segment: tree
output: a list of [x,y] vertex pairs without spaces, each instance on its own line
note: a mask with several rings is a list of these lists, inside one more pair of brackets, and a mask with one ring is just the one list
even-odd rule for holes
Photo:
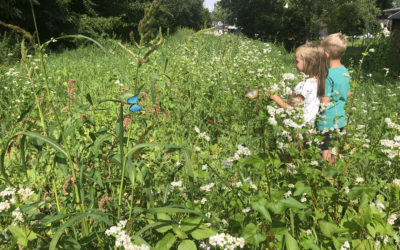
[[197,30],[203,28],[204,24],[210,21],[209,12],[203,5],[204,0],[166,0],[161,8],[163,12],[159,18],[159,22],[162,27],[166,28],[170,28],[173,33],[177,28],[181,27],[185,27]]
[[258,34],[262,39],[276,41],[284,43],[287,49],[291,49],[303,43],[308,40],[316,39],[321,28],[326,26],[330,33],[341,31],[347,34],[359,34],[371,29],[376,24],[376,17],[380,14],[375,0],[321,0],[317,1],[313,0],[221,0],[220,5],[229,15],[228,20],[232,21],[235,20],[237,25],[241,26],[244,34],[254,38]]

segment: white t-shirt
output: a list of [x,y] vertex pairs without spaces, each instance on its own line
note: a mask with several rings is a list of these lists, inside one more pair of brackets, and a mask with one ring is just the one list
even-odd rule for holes
[[319,110],[320,100],[317,95],[318,86],[318,82],[317,79],[313,78],[309,78],[305,81],[303,81],[297,84],[298,85],[294,88],[294,92],[296,95],[300,95],[304,97],[304,101],[300,104],[303,105],[303,111],[304,123],[302,124],[309,124],[313,126],[314,126],[316,116]]

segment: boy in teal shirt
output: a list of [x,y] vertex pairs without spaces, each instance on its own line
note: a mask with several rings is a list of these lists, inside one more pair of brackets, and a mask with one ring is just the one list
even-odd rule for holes
[[317,129],[323,134],[324,139],[320,147],[322,151],[322,157],[333,165],[336,163],[334,155],[339,154],[338,147],[332,147],[331,143],[333,135],[336,130],[342,131],[346,124],[346,119],[344,107],[346,103],[347,99],[350,94],[350,87],[349,82],[350,78],[348,70],[341,64],[341,58],[345,52],[347,47],[346,44],[346,37],[341,33],[336,33],[328,36],[321,42],[329,59],[329,72],[326,80],[325,89],[325,96],[321,100],[321,117],[317,122]]

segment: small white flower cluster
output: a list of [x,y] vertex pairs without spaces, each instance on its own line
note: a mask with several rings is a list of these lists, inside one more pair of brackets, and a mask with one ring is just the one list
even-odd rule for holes
[[378,211],[382,212],[382,211],[385,207],[383,203],[379,200],[376,200],[375,202],[375,206],[378,210]]
[[16,71],[14,68],[10,68],[8,72],[5,73],[5,75],[10,76],[16,77],[20,75],[20,72]]
[[284,197],[287,198],[289,198],[292,194],[291,190],[287,191],[289,192],[284,193]]
[[118,247],[124,247],[124,249],[133,250],[147,250],[151,249],[147,246],[143,244],[140,246],[134,245],[131,241],[131,237],[128,235],[126,233],[123,229],[125,228],[127,221],[128,220],[120,220],[122,221],[118,222],[117,226],[113,226],[105,231],[105,235],[112,236],[116,237],[115,246]]
[[200,132],[200,130],[196,125],[195,128],[196,134],[197,132],[200,138],[204,138],[206,141],[210,141],[210,137],[205,133],[207,132]]
[[247,213],[251,211],[251,208],[249,207],[245,207],[247,208],[243,208],[242,211],[242,212],[246,214]]
[[385,118],[385,121],[389,128],[393,128],[399,131],[400,131],[400,125],[393,122],[392,122],[390,118]]
[[304,203],[305,202],[307,201],[306,194],[307,193],[303,193],[302,196],[303,197],[299,200]]
[[286,164],[287,166],[287,172],[295,175],[296,174],[299,172],[295,169],[297,167],[292,163],[288,163]]
[[[24,201],[29,197],[34,194],[34,190],[33,192],[30,188],[21,188],[17,191],[15,188],[6,187],[8,188],[6,188],[0,192],[0,197],[2,197],[3,201],[0,201],[0,212],[6,212],[13,207],[12,206],[12,205],[17,203],[17,197],[22,202]],[[24,220],[22,212],[21,212],[19,207],[16,207],[12,212],[11,214],[14,219],[12,223],[14,226],[21,222],[24,222]],[[19,195],[20,197],[16,196]]]
[[392,214],[390,218],[389,217],[387,222],[391,225],[395,225],[394,224],[397,219],[397,215],[396,214]]
[[394,179],[392,183],[400,188],[400,179]]
[[182,181],[175,181],[177,182],[172,182],[170,183],[171,187],[172,190],[176,188],[178,188],[182,187]]
[[28,197],[34,194],[34,190],[33,192],[29,187],[24,189],[22,188],[18,190],[18,195],[19,193],[22,197],[22,200],[24,200]]
[[7,211],[10,207],[10,202],[7,200],[3,202],[0,202],[0,212],[2,213],[3,211]]
[[399,155],[400,155],[400,137],[395,135],[394,140],[390,140],[386,139],[380,140],[381,145],[387,148],[388,149],[382,149],[382,152],[387,155],[390,159],[392,159]]
[[239,160],[241,155],[250,156],[251,154],[250,150],[246,147],[243,146],[239,144],[238,147],[238,149],[235,153],[233,157],[228,158],[226,162],[231,163],[235,161]]
[[340,250],[346,250],[350,249],[350,243],[347,241],[346,240],[342,246],[341,246]]
[[229,234],[222,233],[210,237],[209,239],[209,243],[213,246],[218,247],[229,250],[234,249],[235,249],[238,247],[243,248],[245,244],[245,242],[244,238],[240,237],[234,237]]
[[12,225],[16,226],[20,222],[24,222],[23,215],[21,212],[19,207],[17,207],[12,213],[12,215],[14,219]]
[[361,177],[357,177],[355,181],[357,184],[360,183],[364,182],[364,179]]
[[14,188],[7,187],[7,188],[0,192],[0,196],[4,197],[9,196],[15,195],[16,189]]
[[210,183],[204,186],[201,186],[200,189],[202,191],[210,192],[212,187],[216,186],[215,185],[215,183]]
[[286,73],[282,74],[283,81],[284,80],[295,80],[295,75],[292,73]]

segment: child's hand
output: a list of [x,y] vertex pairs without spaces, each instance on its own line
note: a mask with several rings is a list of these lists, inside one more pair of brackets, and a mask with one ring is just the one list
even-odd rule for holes
[[265,89],[266,93],[265,91],[267,97],[269,97],[270,99],[271,96],[269,88],[267,88]]

